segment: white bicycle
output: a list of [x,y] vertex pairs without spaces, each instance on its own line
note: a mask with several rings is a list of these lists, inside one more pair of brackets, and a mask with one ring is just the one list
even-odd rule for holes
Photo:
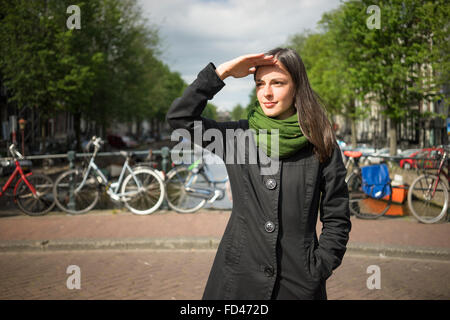
[[114,182],[109,181],[95,163],[96,156],[103,142],[101,139],[94,136],[86,147],[88,151],[91,145],[95,147],[94,152],[86,168],[82,169],[74,169],[64,172],[56,179],[53,191],[57,206],[62,210],[71,214],[78,214],[85,213],[93,209],[98,202],[101,188],[102,186],[106,190],[106,194],[113,200],[122,202],[132,213],[140,215],[146,215],[155,212],[161,205],[165,196],[164,182],[162,176],[157,170],[141,167],[131,168],[129,164],[130,158],[134,155],[130,152],[121,151],[120,153],[125,159],[118,181]]

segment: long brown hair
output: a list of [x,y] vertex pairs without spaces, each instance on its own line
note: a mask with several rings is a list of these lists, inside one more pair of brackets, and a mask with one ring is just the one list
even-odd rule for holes
[[334,131],[328,119],[321,98],[312,89],[309,82],[304,64],[300,56],[295,50],[287,48],[275,48],[266,53],[266,55],[273,55],[277,60],[283,64],[290,74],[293,80],[295,87],[294,105],[297,110],[298,119],[300,127],[305,137],[313,144],[315,153],[318,157],[320,162],[324,162],[331,157],[333,150],[337,143]]

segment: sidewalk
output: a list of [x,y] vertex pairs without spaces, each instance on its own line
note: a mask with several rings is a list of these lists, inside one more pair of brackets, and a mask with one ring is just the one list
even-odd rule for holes
[[[83,215],[73,216],[55,212],[39,217],[31,217],[20,214],[16,215],[0,213],[0,251],[41,250],[77,250],[100,249],[216,249],[226,227],[231,211],[211,210],[204,209],[192,214],[180,214],[173,211],[161,210],[147,216],[137,216],[125,211],[115,210],[96,210]],[[352,217],[352,229],[348,246],[348,252],[360,254],[395,256],[409,256],[450,260],[450,223],[428,225],[419,223],[411,217],[395,218],[383,218],[376,220],[363,220]],[[317,235],[321,233],[321,222],[317,227]]]

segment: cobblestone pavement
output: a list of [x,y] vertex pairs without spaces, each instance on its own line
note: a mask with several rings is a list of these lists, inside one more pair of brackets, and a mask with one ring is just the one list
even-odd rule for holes
[[[76,251],[24,252],[0,253],[0,299],[162,299],[166,300],[177,299],[197,300],[201,298],[208,274],[215,254],[215,250],[108,250]],[[329,279],[327,283],[328,299],[450,299],[450,261],[384,257],[347,254],[342,264]],[[367,279],[374,275],[367,272],[368,267],[374,265],[380,267],[380,289],[367,289]],[[66,271],[71,264],[79,267],[81,288],[69,290],[66,281],[75,274]]]

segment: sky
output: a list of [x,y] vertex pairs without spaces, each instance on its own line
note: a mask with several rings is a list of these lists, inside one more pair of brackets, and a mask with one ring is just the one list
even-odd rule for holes
[[[161,45],[162,53],[159,58],[169,66],[170,70],[179,72],[184,80],[189,84],[193,82],[198,74],[210,61],[217,65],[245,54],[266,52],[271,49],[286,44],[290,36],[308,29],[315,30],[322,14],[339,6],[341,0],[138,0],[143,10],[143,16],[148,19],[150,24],[158,28],[160,37],[162,41]],[[241,79],[229,78],[225,79],[226,86],[210,101],[222,111],[229,111],[238,104],[245,107],[249,102],[249,97],[254,85],[253,78],[249,76]]]

